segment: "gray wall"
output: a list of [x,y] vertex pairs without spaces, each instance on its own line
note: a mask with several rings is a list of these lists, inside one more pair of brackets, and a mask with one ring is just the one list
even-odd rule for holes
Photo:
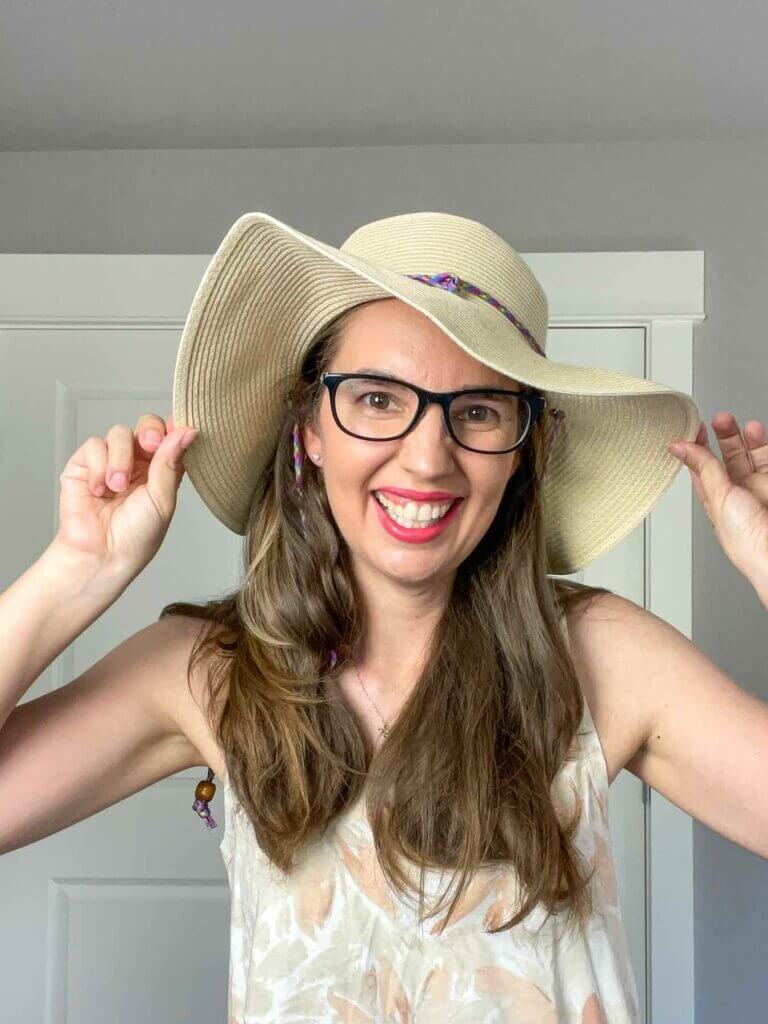
[[[720,142],[428,146],[340,149],[112,151],[0,153],[0,249],[5,252],[106,253],[212,253],[232,222],[243,212],[262,209],[334,245],[365,220],[418,209],[454,212],[488,223],[521,251],[700,249],[705,250],[707,320],[695,330],[694,396],[707,424],[717,410],[733,411],[741,424],[754,417],[768,423],[768,372],[765,354],[768,249],[768,141]],[[697,1024],[765,1020],[768,1000],[768,862],[695,823],[695,915]],[[768,634],[765,611],[751,587],[727,561],[698,502],[694,510],[694,643],[746,689],[768,701]]]

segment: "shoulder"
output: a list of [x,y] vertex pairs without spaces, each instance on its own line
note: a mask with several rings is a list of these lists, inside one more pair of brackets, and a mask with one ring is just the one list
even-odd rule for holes
[[[208,676],[210,657],[200,658],[191,666],[190,661],[193,650],[212,624],[209,620],[186,615],[170,615],[151,624],[149,632],[168,658],[169,669],[155,695],[164,713],[174,721],[179,731],[191,745],[197,764],[208,766],[221,778],[225,769],[224,755],[214,735],[208,720],[208,711],[211,697]],[[225,686],[221,693],[223,697],[226,693]]]
[[655,649],[657,657],[679,634],[671,626],[631,600],[609,592],[571,606],[566,611],[566,624],[572,660],[602,746],[611,783],[623,768],[628,768],[632,760],[645,743],[651,730],[655,712],[653,692],[645,683],[646,654]]

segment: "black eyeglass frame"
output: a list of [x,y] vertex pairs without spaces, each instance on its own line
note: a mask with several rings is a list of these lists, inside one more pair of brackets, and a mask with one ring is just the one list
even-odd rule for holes
[[[495,455],[506,454],[522,446],[527,439],[533,426],[542,413],[547,403],[544,398],[530,392],[496,388],[469,388],[451,392],[432,392],[397,378],[365,373],[339,372],[325,372],[320,375],[320,383],[328,388],[332,414],[336,423],[343,432],[360,439],[374,441],[390,441],[397,440],[407,435],[418,423],[424,411],[429,404],[436,403],[442,407],[444,423],[448,433],[456,443],[467,450],[480,454]],[[336,390],[342,381],[353,378],[394,383],[410,388],[417,396],[418,404],[414,418],[408,427],[401,433],[390,438],[370,438],[356,434],[348,429],[341,423],[336,410]],[[489,451],[472,448],[460,441],[453,431],[449,414],[451,401],[456,397],[465,394],[475,394],[481,393],[515,395],[527,403],[529,414],[526,426],[517,442],[511,448],[495,451]]]

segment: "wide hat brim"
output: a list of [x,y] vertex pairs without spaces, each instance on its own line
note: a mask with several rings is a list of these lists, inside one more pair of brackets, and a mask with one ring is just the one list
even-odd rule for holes
[[[392,269],[387,248],[398,245],[392,222],[439,217],[441,240],[445,245],[446,222],[455,222],[457,234],[470,221],[448,214],[410,214],[373,223],[387,226],[368,248],[375,260],[327,245],[261,211],[241,215],[225,236],[199,284],[181,336],[174,373],[173,412],[175,424],[196,426],[200,435],[184,457],[187,476],[212,514],[233,532],[244,535],[257,482],[275,453],[278,427],[283,418],[286,381],[299,373],[305,355],[319,330],[347,308],[376,298],[397,297],[428,317],[468,354],[499,372],[545,393],[547,403],[566,412],[542,484],[542,510],[546,536],[547,572],[559,575],[573,574],[618,544],[654,507],[683,466],[665,448],[672,439],[695,440],[701,419],[693,397],[653,381],[610,370],[555,362],[538,353],[501,312],[479,298],[463,296],[411,279],[407,274],[456,270],[450,266],[416,265]],[[542,342],[546,334],[546,303],[526,309],[529,327]],[[535,281],[531,272],[518,256],[517,271]],[[429,250],[422,224],[421,243]]]

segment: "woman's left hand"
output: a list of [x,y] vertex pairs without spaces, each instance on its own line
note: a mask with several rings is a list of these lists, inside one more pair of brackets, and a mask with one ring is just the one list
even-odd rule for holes
[[679,441],[667,446],[670,453],[676,456],[675,447],[681,448],[680,458],[690,470],[695,493],[703,505],[717,537],[728,558],[749,581],[764,586],[768,576],[768,437],[762,422],[753,420],[745,422],[743,436],[734,415],[719,411],[710,421],[724,459],[722,463],[710,449],[706,426],[702,421],[695,442]]

